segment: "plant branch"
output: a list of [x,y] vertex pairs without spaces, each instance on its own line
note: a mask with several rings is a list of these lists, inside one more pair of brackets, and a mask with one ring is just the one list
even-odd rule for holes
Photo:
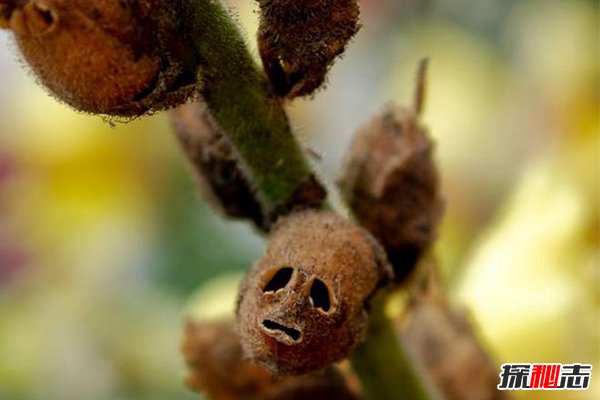
[[201,94],[212,115],[231,141],[237,151],[249,179],[253,183],[267,215],[273,219],[278,215],[296,206],[320,206],[326,194],[322,186],[318,183],[301,147],[292,134],[287,116],[283,108],[281,100],[274,95],[270,84],[256,66],[235,23],[219,1],[211,0],[181,0],[182,29],[188,41],[196,47],[200,60]]
[[428,400],[434,398],[415,369],[414,363],[407,355],[399,342],[394,328],[390,320],[385,313],[385,307],[388,293],[384,291],[373,298],[369,326],[366,340],[355,349],[350,359],[354,370],[360,381],[365,399],[370,400]]
[[[182,4],[183,28],[189,42],[194,44],[201,58],[202,96],[214,118],[235,148],[249,176],[249,180],[257,185],[256,190],[267,212],[273,215],[287,211],[302,202],[319,207],[325,195],[323,187],[318,183],[301,147],[292,134],[287,117],[280,100],[273,93],[272,88],[251,57],[237,27],[218,0],[181,0]],[[399,344],[390,322],[384,314],[385,293],[380,293],[374,302],[368,336],[351,357],[353,366],[362,383],[366,398],[380,400],[404,398],[413,400],[430,399],[426,391]]]

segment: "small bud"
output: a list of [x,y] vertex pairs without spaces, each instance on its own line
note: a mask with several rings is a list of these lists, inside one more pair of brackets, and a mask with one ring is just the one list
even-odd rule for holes
[[299,374],[323,368],[346,357],[354,346],[364,339],[368,322],[368,301],[376,289],[391,279],[391,271],[383,252],[372,236],[355,224],[332,213],[312,211],[293,213],[278,222],[273,229],[265,254],[251,270],[241,285],[237,311],[239,327],[245,354],[275,374]]
[[314,373],[296,377],[275,377],[260,366],[244,358],[239,336],[235,331],[233,321],[215,321],[198,323],[187,322],[182,350],[189,369],[187,383],[193,389],[201,392],[212,400],[236,400],[240,399],[255,400],[328,400],[332,399],[343,400],[358,400],[358,396],[351,390],[344,375],[333,366],[322,373]]
[[175,16],[175,6],[171,2],[162,0],[95,0],[0,0],[0,27],[12,29],[24,59],[39,80],[54,96],[80,111],[117,116],[135,116],[156,110],[168,108],[182,101],[193,94],[196,80],[196,65],[195,56],[181,38]]
[[327,73],[337,56],[343,53],[347,44],[358,30],[359,7],[356,0],[307,0],[303,1],[293,0],[257,0],[261,10],[260,26],[258,36],[259,49],[265,69],[278,94],[290,98],[312,94],[324,81]]
[[414,110],[397,107],[388,109],[381,115],[374,118],[369,125],[357,133],[345,162],[343,174],[338,183],[343,195],[361,224],[378,239],[385,249],[394,268],[396,281],[402,281],[412,272],[418,261],[436,238],[438,224],[443,213],[443,201],[440,194],[438,173],[433,157],[433,145],[427,134],[426,128],[418,122],[419,112],[422,108],[424,84],[424,65],[422,65]]

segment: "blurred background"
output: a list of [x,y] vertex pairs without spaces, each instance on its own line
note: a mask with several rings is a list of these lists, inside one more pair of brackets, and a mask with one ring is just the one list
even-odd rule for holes
[[[453,297],[468,308],[497,363],[518,362],[594,363],[592,389],[580,392],[552,392],[555,399],[600,399],[599,146],[599,5],[595,0],[362,0],[363,30],[331,72],[328,88],[311,101],[297,101],[289,108],[295,129],[304,142],[323,151],[322,173],[332,180],[354,131],[390,102],[410,103],[418,59],[430,57],[429,94],[424,119],[435,141],[448,208],[437,248],[444,281]],[[199,198],[195,184],[171,135],[165,114],[113,126],[97,117],[80,115],[47,96],[21,64],[9,33],[0,31],[0,400],[181,400],[197,398],[182,385],[183,368],[178,349],[186,305],[195,298],[207,312],[228,308],[235,293],[235,281],[261,253],[263,242],[246,224],[222,220]],[[255,54],[256,15],[253,1],[229,1]],[[547,399],[544,392],[517,392],[519,399]]]

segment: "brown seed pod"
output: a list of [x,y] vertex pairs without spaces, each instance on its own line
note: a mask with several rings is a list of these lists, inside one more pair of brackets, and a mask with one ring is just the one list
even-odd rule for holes
[[261,12],[258,40],[259,50],[266,71],[278,94],[290,98],[312,94],[324,81],[328,70],[337,56],[343,53],[347,44],[358,30],[359,7],[356,0],[307,0],[303,1],[291,0],[258,0]]
[[406,350],[433,385],[447,400],[506,400],[510,398],[506,393],[497,390],[498,378],[498,364],[493,361],[481,345],[476,332],[464,310],[455,307],[440,295],[425,294],[414,299],[407,311],[407,316],[397,324],[398,332]]
[[345,162],[342,176],[338,183],[344,197],[362,225],[374,235],[384,247],[393,266],[396,280],[403,281],[413,270],[422,255],[436,238],[438,224],[443,213],[443,201],[440,194],[438,172],[432,155],[433,145],[428,136],[426,128],[419,123],[419,112],[422,106],[424,85],[424,66],[422,66],[414,109],[392,107],[373,119],[368,125],[357,133]]
[[175,109],[170,112],[172,124],[177,137],[186,156],[197,173],[202,194],[212,205],[221,210],[225,215],[235,218],[245,218],[254,222],[257,227],[267,230],[266,221],[256,194],[239,165],[239,159],[236,155],[234,147],[213,118],[204,102],[190,102]]
[[391,279],[391,270],[382,250],[370,234],[350,221],[329,212],[305,211],[292,214],[278,222],[273,229],[265,254],[253,267],[241,285],[237,310],[238,323],[244,349],[249,357],[274,373],[281,374],[299,374],[323,368],[347,356],[352,348],[364,338],[368,321],[367,309],[370,297],[378,287]]
[[186,381],[191,388],[201,392],[213,400],[303,400],[307,399],[316,400],[358,400],[359,398],[350,388],[344,375],[335,368],[330,368],[322,373],[314,373],[297,377],[275,377],[263,368],[244,358],[240,338],[235,330],[233,321],[215,321],[199,323],[187,322],[182,350],[189,369]]
[[238,335],[235,331],[233,321],[198,323],[188,322],[186,326],[182,351],[189,370],[186,382],[192,389],[203,392],[210,398],[216,400],[236,400],[240,398],[253,398],[270,386],[276,384],[276,379],[261,367],[257,365],[243,360],[243,354]]
[[176,2],[160,0],[0,0],[0,27],[7,27],[12,30],[24,58],[41,83],[56,97],[78,110],[86,112],[119,116],[135,116],[179,104],[194,93],[197,63],[193,53],[180,37],[175,15]]

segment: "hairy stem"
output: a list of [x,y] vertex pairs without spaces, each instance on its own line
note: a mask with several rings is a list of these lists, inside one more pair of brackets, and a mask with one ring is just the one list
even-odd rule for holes
[[317,181],[301,147],[292,134],[287,116],[282,106],[281,100],[274,95],[270,85],[253,60],[235,23],[219,1],[211,0],[181,0],[182,27],[188,41],[194,45],[200,58],[202,83],[201,94],[214,118],[232,142],[250,179],[256,186],[257,193],[267,214],[281,213],[296,205],[319,206],[325,196],[325,191]]
[[387,293],[379,293],[372,303],[367,339],[355,349],[351,357],[352,366],[361,383],[365,399],[370,400],[426,400],[434,398],[413,366],[414,362],[410,360],[399,342],[395,331],[390,320],[385,313]]

